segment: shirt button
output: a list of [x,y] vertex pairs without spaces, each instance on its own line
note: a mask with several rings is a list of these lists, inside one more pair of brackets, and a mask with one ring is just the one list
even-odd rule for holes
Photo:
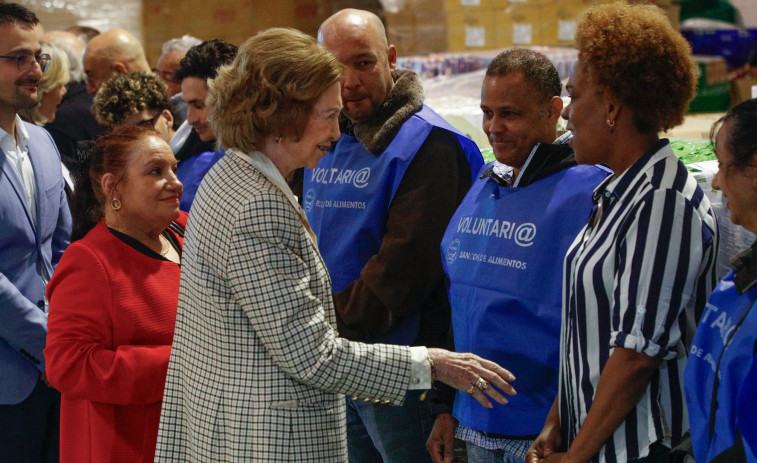
[[420,383],[420,379],[418,378],[412,378],[412,384],[416,385]]

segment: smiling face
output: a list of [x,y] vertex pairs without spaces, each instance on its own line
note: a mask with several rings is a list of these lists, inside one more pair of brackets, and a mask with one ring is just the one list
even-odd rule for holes
[[323,31],[323,43],[345,67],[342,83],[341,94],[344,107],[343,112],[352,122],[359,123],[370,118],[387,97],[393,86],[392,70],[396,68],[396,50],[394,46],[386,44],[386,40],[371,22],[354,16],[337,23],[332,24]]
[[522,72],[501,75],[486,76],[483,82],[481,96],[481,108],[483,112],[483,122],[482,127],[490,142],[497,161],[517,169],[522,167],[536,143],[551,143],[555,137],[555,129],[559,107],[555,114],[549,105],[544,105],[526,82]]
[[[18,110],[31,108],[37,105],[37,91],[39,82],[42,76],[42,70],[36,62],[27,70],[20,70],[16,61],[9,59],[1,59],[0,64],[0,110],[15,114]],[[0,55],[9,56],[15,56],[21,53],[36,55],[40,53],[39,32],[34,28],[27,28],[20,24],[15,22],[0,25]]]
[[125,168],[121,179],[111,194],[121,201],[122,206],[118,213],[120,229],[131,236],[141,236],[131,230],[163,230],[175,219],[179,216],[179,201],[184,188],[176,176],[177,162],[169,146],[157,136],[152,135],[133,143],[129,160]]
[[310,117],[300,140],[296,141],[282,140],[283,146],[287,153],[289,167],[283,170],[295,169],[303,166],[312,169],[316,167],[318,162],[331,147],[332,141],[338,140],[340,136],[338,117],[342,109],[340,93],[340,83],[336,82],[320,95],[313,107]]
[[716,137],[715,151],[718,161],[719,169],[712,181],[712,187],[723,192],[726,199],[726,205],[730,212],[730,219],[735,224],[743,226],[753,232],[757,232],[757,169],[753,155],[752,164],[745,166],[738,166],[733,163],[734,158],[730,148],[729,133],[732,127],[730,122],[725,122],[720,128]]
[[187,123],[191,125],[197,133],[202,141],[210,141],[216,138],[208,120],[208,111],[205,101],[208,94],[208,88],[205,80],[197,77],[187,77],[183,79],[181,84],[183,101],[187,103]]

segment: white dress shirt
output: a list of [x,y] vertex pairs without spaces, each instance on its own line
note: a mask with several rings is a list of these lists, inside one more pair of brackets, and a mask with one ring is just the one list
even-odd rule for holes
[[34,176],[34,171],[29,157],[28,146],[29,137],[20,117],[16,114],[15,131],[15,137],[0,128],[0,148],[4,152],[20,181],[22,185],[27,199],[27,203],[34,226],[36,227],[37,223],[36,208],[36,184]]

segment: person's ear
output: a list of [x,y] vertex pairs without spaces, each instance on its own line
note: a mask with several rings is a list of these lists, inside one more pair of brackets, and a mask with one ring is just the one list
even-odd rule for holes
[[166,121],[169,128],[172,128],[173,126],[174,119],[172,114],[171,113],[168,109],[164,109],[162,112],[162,116]]
[[115,72],[119,74],[128,74],[129,72],[128,68],[124,64],[120,62],[116,62],[112,66]]
[[387,49],[387,57],[390,69],[393,70],[396,68],[397,60],[397,51],[395,46],[393,45],[389,45]]
[[610,95],[605,91],[606,114],[606,118],[607,124],[610,128],[614,127],[622,113],[623,105],[618,99]]
[[546,107],[547,113],[547,117],[548,121],[552,124],[556,124],[562,112],[563,106],[563,101],[561,97],[557,96],[552,96],[548,102]]
[[108,200],[112,199],[117,192],[117,184],[116,179],[114,174],[110,173],[105,173],[101,178],[101,187],[106,196]]

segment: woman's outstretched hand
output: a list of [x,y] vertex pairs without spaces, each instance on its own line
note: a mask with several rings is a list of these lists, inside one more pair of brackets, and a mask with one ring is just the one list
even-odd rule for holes
[[515,389],[508,383],[515,380],[515,376],[507,370],[495,363],[471,353],[458,353],[436,348],[428,348],[429,357],[433,361],[436,379],[471,395],[486,408],[493,408],[490,398],[501,404],[505,404],[509,402],[499,391],[512,396],[516,394]]

